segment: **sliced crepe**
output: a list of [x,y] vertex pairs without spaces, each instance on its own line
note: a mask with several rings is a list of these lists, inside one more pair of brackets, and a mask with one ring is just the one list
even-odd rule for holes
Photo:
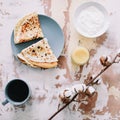
[[56,57],[53,53],[53,52],[50,47],[48,43],[46,38],[45,38],[41,40],[36,43],[31,45],[32,46],[29,46],[21,51],[22,52],[17,55],[17,56],[19,60],[25,64],[30,65],[32,67],[48,68],[56,67],[57,65],[57,61],[58,61]]
[[36,39],[41,38],[45,37],[44,36],[41,28],[39,18],[38,20],[38,15],[37,13],[34,13],[27,15],[20,20],[19,21],[16,25],[14,31],[14,40],[15,44],[21,43]]

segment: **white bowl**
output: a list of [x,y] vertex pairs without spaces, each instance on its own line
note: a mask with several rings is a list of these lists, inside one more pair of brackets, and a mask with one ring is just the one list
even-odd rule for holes
[[[89,38],[94,38],[99,36],[105,33],[107,30],[109,26],[108,12],[107,11],[101,4],[94,2],[86,2],[82,4],[76,9],[73,20],[74,24],[75,27],[78,32],[82,35]],[[94,11],[98,12],[99,13],[99,17],[98,14],[97,15]],[[88,13],[85,13],[86,11],[87,10]],[[82,19],[81,17],[80,15],[82,15]],[[83,13],[84,14],[84,18],[83,15]],[[96,17],[95,18],[95,19],[92,18]],[[100,25],[97,24],[99,23]],[[92,8],[92,12],[91,10]],[[101,24],[100,22],[101,20]],[[94,13],[94,16],[93,14]],[[85,15],[86,14],[86,17]],[[101,17],[103,18],[100,18]],[[97,20],[99,21],[96,21]]]

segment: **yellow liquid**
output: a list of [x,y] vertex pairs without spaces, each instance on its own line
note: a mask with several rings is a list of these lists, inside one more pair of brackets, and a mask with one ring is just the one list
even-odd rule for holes
[[72,56],[71,56],[73,61],[77,64],[83,65],[84,64],[88,61],[89,57],[89,53],[87,49],[83,47],[78,47],[80,48],[77,48],[73,51]]

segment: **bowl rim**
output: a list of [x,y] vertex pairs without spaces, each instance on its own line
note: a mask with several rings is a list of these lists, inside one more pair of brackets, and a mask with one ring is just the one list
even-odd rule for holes
[[[74,26],[78,33],[86,37],[91,38],[95,38],[100,36],[106,32],[109,27],[110,22],[109,21],[109,17],[108,12],[103,5],[97,2],[84,2],[79,5],[78,6],[75,11],[74,14],[73,18],[73,22]],[[89,6],[94,6],[100,10],[104,15],[105,17],[105,21],[104,26],[100,31],[93,35],[91,35],[87,34],[80,29],[78,28],[77,19],[78,16],[82,10],[88,7],[91,7]]]

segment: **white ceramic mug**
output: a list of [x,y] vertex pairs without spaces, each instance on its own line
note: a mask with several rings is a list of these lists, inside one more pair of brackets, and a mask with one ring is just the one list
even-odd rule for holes
[[5,94],[6,100],[1,103],[4,105],[6,105],[8,102],[14,105],[21,105],[27,102],[31,95],[31,93],[29,85],[24,81],[20,79],[14,79],[10,81],[9,81],[6,86],[5,89]]

